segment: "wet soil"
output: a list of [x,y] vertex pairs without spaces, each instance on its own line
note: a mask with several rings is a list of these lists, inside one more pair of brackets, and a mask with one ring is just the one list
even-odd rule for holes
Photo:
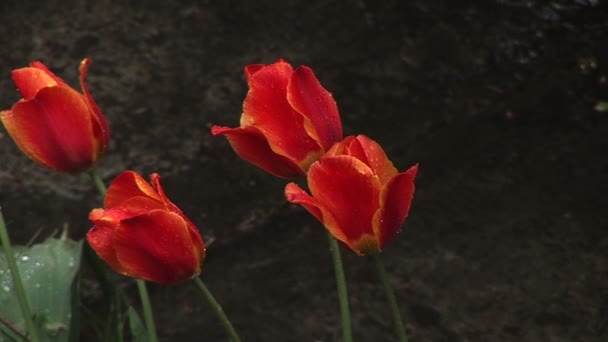
[[[112,127],[112,147],[98,169],[107,183],[124,169],[160,173],[169,196],[187,213],[210,243],[202,277],[221,302],[245,341],[339,341],[339,313],[333,272],[324,229],[301,208],[287,205],[282,194],[285,183],[238,159],[224,139],[209,136],[211,124],[237,126],[246,89],[241,69],[249,63],[270,63],[279,58],[310,66],[337,100],[347,134],[365,134],[380,142],[400,170],[420,162],[416,198],[402,233],[383,251],[411,341],[606,341],[608,337],[608,139],[608,115],[594,110],[597,101],[608,100],[608,7],[601,0],[555,1],[399,1],[210,1],[5,1],[0,2],[0,74],[0,107],[9,108],[18,98],[8,72],[39,58],[71,84],[77,85],[77,66],[82,57],[91,57],[88,84]],[[25,158],[0,128],[0,202],[15,241],[25,243],[39,230],[43,238],[68,223],[74,238],[82,238],[89,227],[86,214],[101,202],[87,175],[55,175]],[[150,286],[161,341],[225,341],[223,330],[191,283],[170,287]],[[384,294],[375,274],[373,261],[344,252],[356,341],[394,341]],[[84,281],[87,308],[94,311],[98,302],[94,285]],[[85,319],[82,340],[96,340]],[[136,299],[131,283],[119,277]]]

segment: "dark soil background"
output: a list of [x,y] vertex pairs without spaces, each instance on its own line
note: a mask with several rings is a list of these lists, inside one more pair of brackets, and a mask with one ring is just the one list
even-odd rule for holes
[[[419,161],[421,167],[414,204],[401,234],[383,252],[412,341],[608,341],[608,114],[595,111],[596,102],[608,99],[608,5],[599,1],[451,1],[447,0],[257,1],[31,1],[1,0],[0,5],[0,107],[8,108],[19,98],[9,76],[11,70],[40,59],[69,83],[77,85],[77,66],[84,56],[92,59],[87,83],[113,129],[111,148],[98,169],[107,183],[124,169],[160,173],[169,196],[196,222],[209,246],[202,277],[221,302],[245,341],[337,341],[340,335],[338,306],[333,270],[323,227],[301,208],[285,204],[283,189],[285,183],[239,159],[224,139],[209,136],[211,124],[237,126],[247,88],[241,71],[247,63],[271,63],[280,58],[310,66],[338,102],[346,134],[365,134],[380,142],[400,171]],[[101,201],[87,175],[54,174],[26,159],[1,127],[0,132],[0,202],[15,242],[25,243],[40,229],[40,239],[68,223],[75,238],[82,238],[90,226],[86,216]],[[172,287],[150,286],[161,341],[225,341],[225,333],[191,282]],[[372,261],[343,250],[357,341],[394,341],[388,309]],[[85,304],[93,313],[100,298],[93,281],[84,282]],[[95,340],[84,316],[83,340]],[[126,287],[138,302],[131,282],[116,276]]]

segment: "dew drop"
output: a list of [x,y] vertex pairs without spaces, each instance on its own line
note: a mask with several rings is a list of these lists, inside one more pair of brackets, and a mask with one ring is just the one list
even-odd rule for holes
[[25,255],[21,257],[21,261],[24,261],[25,262],[30,260],[30,257]]

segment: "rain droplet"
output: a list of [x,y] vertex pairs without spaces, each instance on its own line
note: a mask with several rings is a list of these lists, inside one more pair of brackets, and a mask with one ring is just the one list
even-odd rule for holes
[[9,292],[10,291],[10,287],[7,285],[5,285],[4,284],[3,289],[5,292]]
[[37,283],[33,286],[36,288],[40,288],[41,286],[41,284],[39,283]]
[[22,255],[21,260],[25,262],[25,261],[29,261],[30,259],[30,257],[28,256],[23,256]]

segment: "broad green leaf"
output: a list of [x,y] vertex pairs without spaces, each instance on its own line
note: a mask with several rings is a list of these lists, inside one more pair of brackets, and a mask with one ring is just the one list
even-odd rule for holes
[[[73,341],[78,334],[78,310],[73,311],[75,303],[74,299],[78,297],[78,273],[80,266],[82,242],[77,242],[70,240],[50,238],[43,242],[30,247],[18,246],[13,246],[18,265],[35,323],[39,328],[39,336],[42,341],[57,342],[70,341],[70,334]],[[4,253],[0,248],[0,315],[14,323],[15,327],[21,331],[25,331],[25,323],[14,290],[11,276]],[[75,322],[75,331],[70,332],[70,326]],[[0,335],[0,341],[8,340]]]

